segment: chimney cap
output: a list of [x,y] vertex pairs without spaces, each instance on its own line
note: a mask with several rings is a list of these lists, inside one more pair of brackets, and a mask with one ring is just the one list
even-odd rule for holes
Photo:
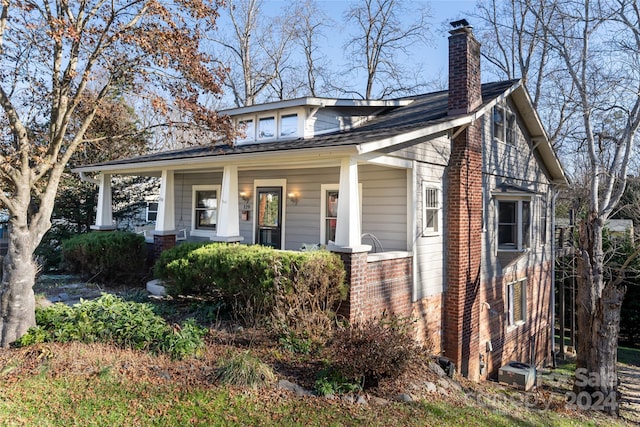
[[462,27],[470,27],[470,26],[469,22],[465,19],[461,19],[456,21],[450,22],[450,25],[455,28]]

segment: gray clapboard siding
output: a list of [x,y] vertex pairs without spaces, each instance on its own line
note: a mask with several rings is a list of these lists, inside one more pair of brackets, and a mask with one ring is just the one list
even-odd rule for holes
[[443,136],[425,142],[396,146],[392,150],[388,150],[388,154],[399,157],[437,165],[446,166],[450,155],[450,143],[448,137]]
[[192,185],[221,185],[222,179],[222,172],[213,173],[177,173],[174,175],[175,219],[177,229],[182,229],[186,227],[188,234],[192,227],[192,210],[193,202]]
[[[537,161],[532,150],[532,144],[525,129],[521,128],[521,121],[518,119],[516,144],[512,145],[494,139],[491,120],[484,120],[483,135],[483,166],[485,189],[484,199],[485,211],[485,225],[486,231],[483,235],[483,249],[482,275],[483,279],[501,276],[510,272],[522,271],[528,267],[551,259],[551,240],[552,236],[550,215],[551,199],[551,189],[549,180]],[[516,254],[497,251],[497,203],[490,192],[506,182],[511,185],[525,189],[532,194],[532,229],[531,244],[528,251]],[[541,242],[542,226],[546,226],[547,242]],[[546,214],[547,220],[542,220]]]

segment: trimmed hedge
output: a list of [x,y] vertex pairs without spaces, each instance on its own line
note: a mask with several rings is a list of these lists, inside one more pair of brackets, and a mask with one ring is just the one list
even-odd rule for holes
[[327,327],[339,302],[346,298],[347,290],[344,267],[339,257],[327,251],[294,252],[277,250],[261,246],[217,243],[202,245],[181,245],[163,252],[155,267],[155,275],[167,283],[169,295],[184,294],[221,297],[237,320],[244,320],[247,324],[269,319],[274,328],[284,333],[296,332],[301,328],[306,332],[319,332],[307,330],[312,325]]
[[143,236],[131,232],[114,231],[110,232],[94,232],[78,235],[62,242],[62,253],[65,269],[70,272],[79,274],[85,278],[106,283],[112,283],[122,281],[140,280],[146,275],[146,244]]

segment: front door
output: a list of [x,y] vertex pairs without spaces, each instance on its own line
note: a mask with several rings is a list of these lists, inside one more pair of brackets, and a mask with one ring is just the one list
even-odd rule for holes
[[282,187],[258,187],[256,191],[257,196],[256,207],[257,210],[256,215],[257,222],[256,233],[256,243],[261,245],[268,246],[278,249],[282,249],[282,244],[281,240],[282,234]]

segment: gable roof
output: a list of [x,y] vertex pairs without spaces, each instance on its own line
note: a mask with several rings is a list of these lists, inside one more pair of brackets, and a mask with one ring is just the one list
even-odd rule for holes
[[[130,158],[76,167],[72,171],[77,172],[119,171],[138,168],[142,164],[151,167],[154,163],[164,166],[173,163],[179,163],[191,159],[203,159],[226,155],[240,155],[276,152],[289,152],[298,150],[349,147],[354,148],[356,154],[362,154],[418,139],[426,140],[445,134],[456,127],[468,125],[490,111],[497,102],[511,95],[519,110],[529,133],[535,142],[534,146],[539,153],[552,180],[563,184],[567,182],[563,169],[553,149],[548,142],[547,136],[523,86],[521,80],[509,80],[482,84],[482,95],[483,103],[472,113],[452,116],[448,115],[448,90],[440,91],[411,97],[401,98],[387,104],[388,109],[360,126],[346,130],[337,131],[308,138],[299,138],[266,142],[244,143],[240,145],[217,144],[194,146],[176,150],[158,152]],[[308,98],[300,98],[295,102],[302,103],[307,102]]]

